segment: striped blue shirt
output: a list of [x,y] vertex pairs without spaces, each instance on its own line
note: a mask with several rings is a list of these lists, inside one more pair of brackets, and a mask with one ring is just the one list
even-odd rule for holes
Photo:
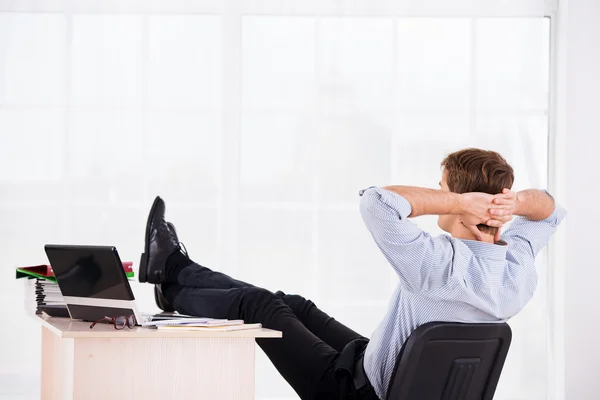
[[517,314],[531,299],[537,284],[537,273],[535,267],[535,257],[547,243],[566,213],[560,206],[556,205],[553,213],[545,220],[533,221],[517,216],[500,238],[506,243],[501,245],[455,238],[445,235],[433,237],[408,220],[413,208],[405,198],[395,193],[379,188],[370,188],[361,192],[360,210],[365,223],[379,248],[397,274],[399,281],[390,301],[386,315],[373,334],[365,353],[364,366],[366,374],[380,398],[385,398],[397,357],[403,344],[414,329],[425,323],[433,321],[466,322],[496,322],[506,320]]

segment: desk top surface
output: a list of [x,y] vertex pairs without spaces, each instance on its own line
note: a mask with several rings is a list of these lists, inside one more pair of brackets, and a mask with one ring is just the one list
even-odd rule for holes
[[45,316],[36,317],[44,327],[48,329],[58,336],[64,338],[282,338],[282,332],[268,329],[253,329],[224,332],[214,331],[183,331],[163,330],[141,327],[137,327],[133,329],[126,328],[122,330],[116,330],[112,324],[97,324],[92,330],[90,327],[91,323],[65,318],[59,318],[49,317]]

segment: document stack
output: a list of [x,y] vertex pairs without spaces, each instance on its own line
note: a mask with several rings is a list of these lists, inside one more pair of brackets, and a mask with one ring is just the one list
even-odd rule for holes
[[196,318],[188,316],[182,316],[179,318],[149,318],[142,322],[141,326],[155,328],[160,330],[183,331],[220,331],[224,332],[231,331],[262,329],[262,324],[245,324],[243,320],[211,319],[213,318]]
[[[69,317],[66,305],[52,269],[50,265],[43,264],[39,265],[16,268],[16,279],[23,279],[25,282],[25,293],[26,309],[31,310],[35,310],[36,315],[44,312],[50,316],[61,317]],[[133,262],[123,262],[123,268],[128,278],[133,278],[134,274],[132,266]]]
[[25,296],[26,308],[29,310],[35,310],[35,314],[41,314],[44,309],[51,308],[67,308],[59,287],[57,283],[48,280],[37,278],[32,278],[30,279],[24,279],[25,285]]

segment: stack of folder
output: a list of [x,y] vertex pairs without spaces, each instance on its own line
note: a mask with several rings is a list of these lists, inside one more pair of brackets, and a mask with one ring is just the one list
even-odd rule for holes
[[66,305],[59,287],[57,283],[43,279],[37,278],[25,280],[26,289],[25,290],[25,298],[27,310],[35,310],[35,314],[40,314],[46,309],[52,309],[62,308],[66,310]]
[[[25,278],[25,299],[27,310],[35,310],[36,315],[44,312],[52,316],[57,316],[68,317],[67,308],[53,272],[50,265],[35,265],[16,269],[16,279]],[[131,279],[134,275],[132,262],[123,262],[123,267],[127,277]]]

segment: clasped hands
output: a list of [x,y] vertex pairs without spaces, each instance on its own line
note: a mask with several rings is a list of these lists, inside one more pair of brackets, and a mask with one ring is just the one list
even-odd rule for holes
[[[485,193],[467,193],[461,194],[459,209],[457,213],[460,220],[478,240],[482,240],[483,236],[477,225],[484,224],[493,227],[500,228],[506,223],[510,221],[517,212],[519,202],[518,193],[505,188],[500,194],[492,195]],[[500,230],[499,228],[495,236],[495,241],[498,241],[500,236]]]

